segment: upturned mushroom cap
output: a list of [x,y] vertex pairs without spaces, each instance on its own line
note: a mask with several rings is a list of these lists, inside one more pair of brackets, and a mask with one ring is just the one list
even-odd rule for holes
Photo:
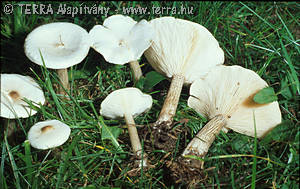
[[210,32],[204,27],[199,24],[193,22],[172,17],[162,17],[151,20],[150,23],[153,27],[155,32],[153,41],[150,47],[145,52],[146,58],[154,69],[170,78],[174,75],[183,75],[185,78],[185,84],[191,83],[196,79],[206,74],[211,68],[224,62],[224,52],[219,46],[218,42]]
[[9,119],[24,118],[28,117],[37,113],[35,110],[31,109],[28,105],[23,99],[25,98],[35,103],[43,105],[45,103],[45,99],[44,94],[42,90],[36,82],[32,78],[28,76],[24,76],[17,74],[1,74],[1,103],[0,116]]
[[42,59],[40,53],[40,51],[42,55],[45,63],[46,68],[57,69],[64,69],[80,63],[87,55],[91,45],[88,33],[85,29],[75,24],[66,22],[57,22],[53,23],[42,25],[36,28],[30,33],[28,35],[25,41],[24,47],[26,56],[33,62],[39,65],[43,65]]
[[199,113],[208,118],[211,119],[217,115],[221,114],[227,117],[227,123],[225,127],[233,130],[239,133],[254,137],[255,136],[254,125],[254,118],[255,118],[257,137],[262,137],[275,126],[281,122],[281,114],[278,103],[277,101],[267,104],[259,104],[253,101],[254,95],[263,88],[268,86],[266,82],[257,74],[253,71],[239,66],[225,66],[221,65],[210,71],[204,79],[198,79],[191,85],[190,92],[190,96],[188,100],[188,106],[194,109]]
[[139,89],[131,87],[127,88],[119,89],[115,91],[114,91],[107,96],[101,104],[100,114],[108,118],[114,119],[118,119],[122,118],[127,114],[131,115],[135,117],[142,113],[147,111],[151,108],[152,104],[152,98],[150,95],[142,93]]
[[43,149],[43,150],[56,147],[61,145],[67,141],[69,137],[71,131],[69,126],[57,120],[46,120],[48,121],[43,121],[37,123],[31,127],[28,133],[28,139],[33,147],[39,149]]
[[118,15],[113,15],[104,20],[103,25],[96,25],[90,30],[89,34],[92,41],[92,47],[98,52],[103,55],[106,61],[115,64],[125,64],[129,62],[138,60],[142,55],[146,49],[150,46],[153,36],[153,30],[150,24],[146,20],[142,20],[138,23],[128,16]]

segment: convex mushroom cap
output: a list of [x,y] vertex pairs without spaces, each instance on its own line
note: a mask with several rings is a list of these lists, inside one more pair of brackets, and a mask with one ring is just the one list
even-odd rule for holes
[[103,101],[101,104],[100,114],[108,118],[115,119],[119,119],[123,118],[126,114],[131,115],[135,117],[144,112],[145,112],[151,108],[152,104],[152,98],[150,95],[142,93],[139,89],[131,87],[120,89],[114,91],[107,96]]
[[45,99],[44,94],[42,90],[39,86],[34,80],[34,79],[30,77],[17,74],[1,74],[1,110],[0,112],[2,117],[10,119],[20,118],[24,118],[28,117],[37,113],[36,111],[30,108],[28,104],[23,99],[28,99],[34,103],[42,105],[45,103]]
[[90,30],[89,34],[92,41],[92,47],[98,52],[103,55],[106,61],[115,64],[120,64],[122,65],[133,61],[137,61],[142,55],[146,49],[150,46],[153,36],[153,30],[150,24],[146,20],[142,20],[139,22],[134,21],[131,17],[127,16],[119,15],[114,15],[109,17],[104,20],[103,25],[96,25]]
[[190,96],[188,100],[188,106],[196,110],[196,111],[209,119],[211,119],[218,115],[223,115],[226,119],[226,128],[231,129],[239,133],[254,137],[255,136],[254,121],[255,119],[256,127],[257,137],[262,137],[269,131],[281,122],[281,114],[278,103],[277,101],[267,104],[259,104],[253,101],[254,95],[262,89],[269,85],[257,74],[253,71],[239,66],[218,66],[210,72],[204,79],[199,79],[192,84],[190,90]]
[[199,24],[189,21],[172,17],[162,17],[151,20],[150,23],[154,29],[154,38],[150,47],[145,51],[145,55],[150,64],[155,70],[168,77],[171,78],[175,75],[183,75],[185,84],[190,84],[196,79],[206,74],[211,68],[224,62],[224,52],[219,46],[218,42],[214,37],[206,28]]
[[42,54],[46,68],[57,69],[64,69],[80,63],[87,55],[91,45],[88,33],[85,29],[75,24],[66,22],[56,22],[43,25],[36,28],[26,37],[24,47],[26,56],[33,62],[39,65],[44,65],[41,57]]
[[37,123],[31,127],[28,133],[28,141],[29,139],[31,145],[35,148],[44,150],[46,149],[53,148],[59,146],[63,144],[68,140],[71,130],[69,126],[57,120],[46,120],[48,121],[43,121]]

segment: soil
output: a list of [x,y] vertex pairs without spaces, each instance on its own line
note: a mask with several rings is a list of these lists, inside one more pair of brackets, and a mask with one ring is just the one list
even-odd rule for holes
[[186,146],[185,145],[185,137],[189,131],[186,127],[176,126],[178,122],[172,124],[171,129],[167,129],[167,127],[163,124],[158,125],[152,124],[139,129],[139,135],[144,141],[144,145],[146,152],[157,150],[164,150],[167,154],[174,153],[176,150],[176,155],[175,159],[171,158],[174,156],[169,155],[163,167],[164,168],[165,176],[164,180],[167,181],[164,183],[179,185],[187,187],[195,187],[197,183],[203,182],[207,177],[206,171],[201,170],[202,163],[200,160],[192,159],[188,159],[180,156]]
[[163,123],[159,125],[151,124],[140,129],[139,130],[139,136],[143,138],[145,146],[146,151],[160,150],[164,150],[166,152],[172,152],[174,151],[176,147],[178,142],[178,138],[181,133],[184,133],[183,129],[179,126],[180,127],[173,127],[173,126],[177,124],[173,124],[172,127],[174,128],[169,129],[166,127],[164,123]]
[[183,157],[178,157],[177,159],[169,161],[166,164],[166,168],[170,174],[167,174],[169,180],[176,184],[185,184],[189,186],[194,186],[198,183],[203,182],[205,181],[207,177],[206,172],[201,169],[202,162],[199,160],[192,159],[188,159]]

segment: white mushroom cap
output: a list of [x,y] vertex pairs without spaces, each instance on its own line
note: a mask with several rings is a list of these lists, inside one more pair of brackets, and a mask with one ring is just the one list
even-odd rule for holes
[[142,55],[146,49],[150,46],[153,36],[154,31],[151,26],[146,20],[142,20],[138,23],[128,16],[118,15],[113,15],[104,20],[103,25],[96,25],[90,30],[89,34],[92,41],[92,47],[98,52],[103,55],[106,61],[115,64],[125,64],[129,62],[138,60]]
[[31,127],[28,133],[28,139],[33,147],[39,149],[43,149],[43,150],[56,147],[61,145],[67,141],[69,137],[71,130],[69,126],[57,120],[46,120],[48,121],[43,121],[37,123]]
[[80,63],[87,55],[91,45],[88,33],[86,30],[76,24],[64,22],[57,22],[53,23],[42,25],[36,28],[30,33],[28,35],[25,41],[24,47],[26,56],[33,62],[39,65],[43,65],[42,59],[40,54],[40,50],[43,57],[45,64],[46,68],[57,69],[64,69]]
[[18,118],[24,118],[28,117],[37,113],[35,110],[31,109],[28,105],[23,99],[25,98],[35,103],[43,105],[45,103],[45,99],[44,94],[42,90],[36,82],[32,78],[28,76],[24,76],[17,74],[1,74],[1,103],[0,116],[6,118],[13,119]]
[[114,119],[118,119],[122,118],[127,114],[131,115],[135,117],[142,113],[147,111],[151,108],[152,104],[152,98],[150,95],[142,93],[139,89],[131,87],[120,89],[114,91],[107,96],[101,104],[100,114],[108,118]]
[[176,19],[173,17],[162,17],[151,20],[150,23],[153,27],[155,32],[152,45],[145,51],[146,58],[154,69],[170,78],[174,75],[183,75],[185,78],[185,84],[191,83],[198,78],[205,75],[211,68],[224,62],[224,52],[219,46],[218,42],[210,32],[204,27],[199,24],[185,20],[180,19]]
[[277,101],[267,104],[258,104],[253,101],[254,95],[263,88],[268,86],[266,82],[257,74],[253,71],[239,66],[221,66],[216,67],[208,73],[204,79],[199,79],[192,84],[190,90],[190,96],[188,100],[188,106],[194,109],[199,113],[208,118],[211,119],[217,115],[221,114],[227,117],[227,124],[225,127],[246,135],[254,137],[255,136],[254,127],[254,115],[256,125],[257,137],[262,137],[275,126],[281,122],[281,114],[278,103]]

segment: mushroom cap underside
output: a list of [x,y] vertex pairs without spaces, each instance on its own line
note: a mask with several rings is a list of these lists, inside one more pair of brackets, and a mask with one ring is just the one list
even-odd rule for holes
[[254,95],[263,88],[268,86],[266,82],[257,74],[254,71],[237,66],[225,66],[221,65],[215,67],[215,69],[211,70],[204,79],[199,79],[192,84],[190,90],[190,96],[188,100],[188,106],[196,110],[197,112],[210,119],[220,114],[224,115],[227,119],[227,123],[226,127],[240,133],[255,137],[255,125],[256,129],[257,137],[262,137],[269,131],[281,122],[281,114],[278,102],[277,101],[267,104],[259,104],[253,101]]
[[153,41],[150,47],[145,51],[145,55],[148,61],[155,70],[170,78],[174,75],[183,75],[185,78],[185,84],[189,84],[198,78],[207,74],[210,69],[217,65],[224,64],[224,52],[220,47],[218,42],[208,30],[200,24],[185,20],[172,17],[162,17],[151,20],[150,22],[153,27],[155,32]]

